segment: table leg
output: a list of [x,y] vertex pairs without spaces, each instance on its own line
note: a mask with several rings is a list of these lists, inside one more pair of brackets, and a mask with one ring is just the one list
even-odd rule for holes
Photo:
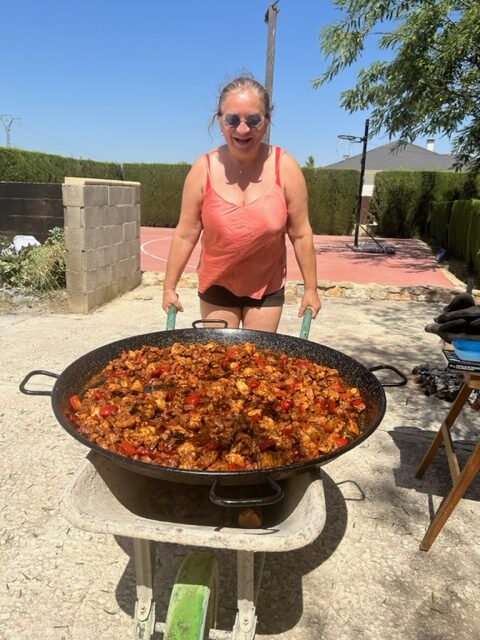
[[415,477],[417,478],[421,478],[430,464],[437,451],[444,441],[442,430],[444,427],[449,430],[451,429],[469,396],[472,390],[469,385],[465,382],[461,388],[448,413],[441,427],[438,431],[431,445],[418,468]]
[[463,496],[480,469],[480,443],[478,443],[469,459],[462,469],[457,481],[454,485],[446,498],[442,502],[420,545],[420,549],[426,551],[429,549],[459,501]]

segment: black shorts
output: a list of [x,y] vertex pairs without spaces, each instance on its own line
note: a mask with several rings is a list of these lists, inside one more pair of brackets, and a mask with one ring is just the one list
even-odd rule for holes
[[262,298],[257,299],[246,296],[237,296],[224,287],[217,285],[211,285],[204,293],[199,292],[198,295],[201,300],[214,305],[228,308],[233,307],[237,308],[252,307],[260,308],[265,307],[273,307],[282,306],[285,301],[285,292],[283,287],[279,290],[270,294],[266,294]]

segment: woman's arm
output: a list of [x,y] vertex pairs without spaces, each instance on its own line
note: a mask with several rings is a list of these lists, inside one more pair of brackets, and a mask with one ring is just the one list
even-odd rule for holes
[[307,308],[311,308],[315,318],[321,306],[321,304],[317,289],[317,280],[316,257],[313,242],[313,234],[308,215],[308,195],[304,176],[297,162],[289,154],[284,152],[281,159],[280,171],[288,208],[287,232],[292,243],[297,261],[304,281],[304,293],[298,315],[301,318]]
[[201,213],[206,175],[205,161],[202,156],[194,163],[185,180],[182,197],[181,210],[178,223],[174,233],[168,257],[164,282],[162,307],[167,313],[169,306],[174,305],[179,311],[183,311],[183,306],[176,292],[176,286],[196,245],[202,230]]

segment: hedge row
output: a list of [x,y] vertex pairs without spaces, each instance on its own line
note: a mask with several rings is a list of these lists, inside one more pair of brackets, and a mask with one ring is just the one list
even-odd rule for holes
[[47,154],[0,147],[0,180],[7,182],[30,182],[63,183],[65,176],[80,177],[86,177],[119,180],[123,179],[121,165],[111,162],[97,162],[89,160],[71,158]]
[[[73,176],[134,181],[142,183],[142,224],[146,226],[158,226],[175,227],[180,209],[183,183],[191,165],[185,164],[156,164],[134,163],[122,165],[111,162],[98,162],[0,147],[0,181],[39,182],[63,182],[66,176]],[[450,202],[456,200],[466,200],[480,195],[480,178],[465,173],[422,171],[384,171],[376,174],[374,194],[370,206],[370,213],[374,215],[378,224],[377,232],[381,236],[398,238],[428,235],[432,202]],[[342,170],[303,168],[308,190],[310,216],[314,233],[334,235],[350,234],[353,229],[358,196],[359,172],[355,170]],[[440,234],[441,220],[437,217],[435,223],[439,226],[435,234]]]
[[142,213],[142,226],[176,227],[178,216],[180,211],[182,191],[185,178],[190,168],[189,164],[124,164],[124,179],[130,181],[137,181],[141,183]]
[[480,275],[480,199],[471,199],[469,200],[457,200],[453,202],[444,202],[432,203],[430,210],[430,223],[429,228],[432,239],[440,246],[447,249],[448,253],[463,261],[469,269]]
[[[142,226],[152,226],[173,227],[177,224],[184,181],[190,168],[189,164],[155,164],[135,163],[123,164],[97,162],[0,147],[0,181],[19,182],[51,182],[62,183],[66,176],[138,181],[142,186]],[[352,232],[359,187],[359,172],[354,170],[336,170],[305,168],[304,172],[307,183],[309,198],[309,210],[314,232],[318,234],[347,234]]]
[[450,201],[461,199],[468,199],[480,195],[480,178],[465,173],[424,171],[385,171],[375,174],[375,188],[369,212],[374,215],[378,224],[378,234],[384,237],[409,238],[417,236],[423,236],[427,235],[431,202]]

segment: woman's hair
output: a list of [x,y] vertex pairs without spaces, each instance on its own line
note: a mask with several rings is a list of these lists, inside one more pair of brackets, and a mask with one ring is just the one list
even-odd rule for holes
[[264,114],[266,119],[269,120],[271,116],[272,108],[270,101],[270,97],[264,86],[252,77],[244,75],[236,78],[224,86],[219,95],[217,109],[214,118],[222,115],[223,104],[227,96],[231,93],[238,92],[246,90],[255,92],[263,103]]

